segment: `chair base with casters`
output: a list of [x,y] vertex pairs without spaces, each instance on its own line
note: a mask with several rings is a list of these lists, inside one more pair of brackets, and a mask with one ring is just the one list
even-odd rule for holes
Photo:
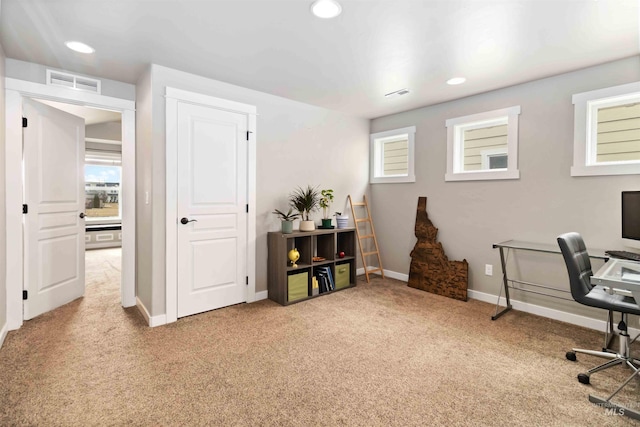
[[637,335],[632,341],[627,331],[627,315],[623,313],[622,318],[618,325],[620,341],[619,345],[620,347],[618,353],[612,353],[605,348],[604,351],[597,351],[573,348],[572,351],[566,353],[566,359],[573,361],[577,361],[576,353],[580,353],[608,359],[608,361],[589,370],[585,373],[580,373],[577,377],[579,382],[583,384],[590,384],[590,375],[592,374],[615,366],[622,365],[629,367],[633,372],[614,392],[605,399],[593,395],[589,395],[589,401],[607,408],[615,409],[619,413],[635,419],[640,420],[640,412],[614,403],[611,400],[630,382],[635,378],[640,379],[640,359],[631,357],[630,352],[630,345],[634,343],[638,337]]
[[[613,339],[617,335],[614,329],[613,311],[609,311],[606,321],[607,322],[604,339],[604,344],[602,348],[602,352],[611,353],[617,353],[611,346]],[[566,353],[566,358],[569,360],[575,361],[575,351],[571,351]],[[577,352],[582,352],[586,353],[587,350],[581,350]],[[588,350],[590,352],[592,350]]]

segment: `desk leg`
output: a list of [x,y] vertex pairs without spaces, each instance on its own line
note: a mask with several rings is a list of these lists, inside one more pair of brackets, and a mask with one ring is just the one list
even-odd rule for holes
[[512,309],[509,293],[507,272],[506,267],[506,263],[503,250],[504,250],[501,246],[499,249],[500,253],[500,257],[503,276],[503,283],[505,294],[506,303],[506,307],[502,311],[498,311],[500,307],[499,303],[500,299],[500,296],[498,296],[498,300],[496,306],[496,313],[492,316],[491,320],[496,320],[505,313]]

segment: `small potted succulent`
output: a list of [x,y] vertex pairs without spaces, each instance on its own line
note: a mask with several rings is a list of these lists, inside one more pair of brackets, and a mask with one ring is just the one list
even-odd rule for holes
[[283,234],[291,234],[293,231],[293,222],[300,214],[293,212],[293,208],[289,208],[288,212],[284,213],[276,208],[272,213],[279,217],[281,221],[282,231]]
[[329,215],[329,209],[334,199],[333,190],[331,189],[321,190],[321,196],[319,204],[323,211],[322,225],[321,228],[326,229],[333,228],[331,224],[331,219]]
[[299,226],[300,231],[311,231],[315,230],[315,222],[309,219],[310,213],[318,209],[318,204],[320,200],[320,195],[316,187],[312,187],[308,184],[307,188],[298,187],[289,197],[290,206],[298,211],[301,218],[300,227]]

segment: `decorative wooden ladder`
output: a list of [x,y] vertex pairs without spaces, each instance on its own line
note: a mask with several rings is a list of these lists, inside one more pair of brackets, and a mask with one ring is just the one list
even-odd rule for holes
[[[366,196],[363,196],[363,202],[353,202],[353,201],[350,195],[348,197],[353,217],[360,251],[367,282],[368,284],[370,282],[369,273],[379,272],[384,279],[384,273],[373,223],[367,201]],[[362,241],[372,238],[375,247],[375,251],[368,252],[364,252]],[[377,255],[378,267],[376,268],[369,269],[366,261],[367,256]],[[362,223],[369,223],[370,227],[370,234],[361,235],[359,225]],[[367,216],[363,218],[357,218],[355,208],[358,207],[363,207]]]

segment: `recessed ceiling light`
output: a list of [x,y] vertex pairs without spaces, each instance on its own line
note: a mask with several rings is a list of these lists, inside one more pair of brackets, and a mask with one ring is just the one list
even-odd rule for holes
[[446,83],[450,85],[456,85],[464,83],[466,80],[466,78],[462,77],[456,77],[448,80]]
[[65,42],[65,44],[68,48],[77,52],[83,53],[90,54],[95,52],[95,49],[88,45],[81,42],[75,41],[69,41]]
[[342,9],[340,4],[334,0],[316,0],[311,6],[311,10],[313,14],[317,17],[325,19],[333,18],[341,14]]
[[408,89],[404,88],[399,90],[385,94],[385,97],[392,97],[404,95],[405,95],[411,92]]

